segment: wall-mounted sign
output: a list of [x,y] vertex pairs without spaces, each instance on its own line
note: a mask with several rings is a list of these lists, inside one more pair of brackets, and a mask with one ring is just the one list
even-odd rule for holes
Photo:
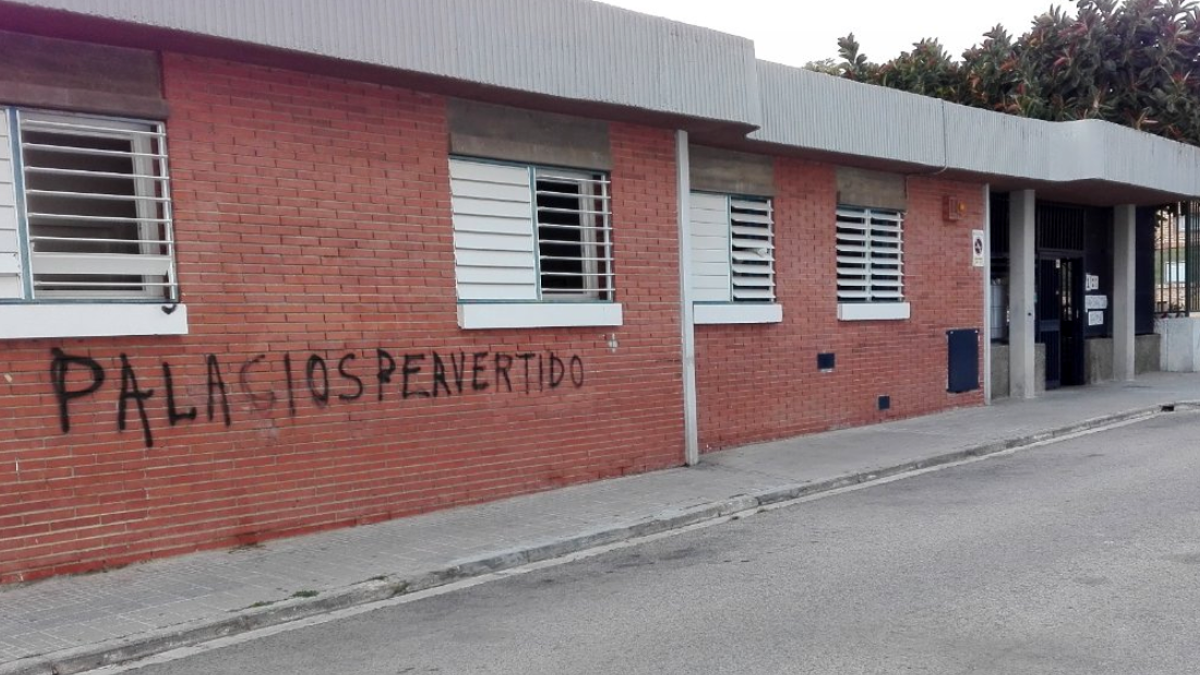
[[1105,295],[1089,295],[1085,297],[1085,309],[1089,311],[1098,310],[1104,310],[1108,309],[1108,297]]
[[972,230],[972,263],[974,267],[983,267],[985,263],[984,255],[985,251],[985,245],[984,238],[985,234],[983,230]]
[[1099,326],[1104,325],[1104,311],[1088,311],[1088,326]]
[[1099,276],[1095,275],[1087,274],[1085,281],[1085,291],[1090,291],[1099,290]]

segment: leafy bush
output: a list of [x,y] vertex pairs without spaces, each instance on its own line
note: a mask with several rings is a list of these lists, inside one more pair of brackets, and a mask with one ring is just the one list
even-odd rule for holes
[[850,79],[931,96],[974,107],[1045,120],[1101,119],[1200,146],[1200,17],[1200,10],[1194,0],[1078,0],[1074,17],[1057,7],[1034,19],[1028,32],[1015,39],[1000,25],[984,34],[982,42],[964,52],[960,61],[952,58],[935,38],[922,40],[911,50],[881,65],[866,58],[853,34],[839,40],[840,64],[823,63],[817,70],[834,72]]

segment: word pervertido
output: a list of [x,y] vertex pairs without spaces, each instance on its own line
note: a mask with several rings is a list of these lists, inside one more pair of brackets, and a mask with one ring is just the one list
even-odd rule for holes
[[[338,402],[346,405],[366,397],[378,403],[387,400],[432,399],[481,393],[532,394],[570,385],[578,389],[584,385],[585,369],[580,355],[563,356],[552,352],[428,352],[397,354],[377,348],[371,353],[346,352],[334,362],[316,353],[295,359],[289,352],[273,360],[266,353],[225,364],[214,354],[204,356],[205,420],[231,427],[235,423],[231,395],[242,394],[252,410],[264,415],[285,402],[289,416],[296,417],[302,401],[321,409]],[[161,361],[161,389],[143,388],[149,381],[145,373],[137,373],[126,354],[119,354],[119,374],[110,374],[100,362],[88,356],[70,354],[53,348],[50,375],[63,433],[71,432],[71,402],[97,395],[111,381],[118,380],[117,428],[125,432],[134,409],[147,447],[155,445],[146,404],[157,395],[162,397],[170,427],[200,420],[199,408],[181,403],[171,364]]]

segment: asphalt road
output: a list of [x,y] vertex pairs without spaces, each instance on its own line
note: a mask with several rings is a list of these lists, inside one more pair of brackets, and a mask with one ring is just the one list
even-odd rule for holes
[[618,674],[775,673],[980,673],[1131,674],[1200,672],[1200,415],[1180,412],[1139,424],[826,498],[579,561],[313,627],[300,629],[136,671],[141,675],[408,673]]

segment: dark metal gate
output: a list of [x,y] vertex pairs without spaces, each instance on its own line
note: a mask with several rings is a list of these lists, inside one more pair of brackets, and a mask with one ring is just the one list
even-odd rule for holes
[[1038,204],[1036,212],[1037,266],[1036,270],[1037,342],[1045,346],[1045,381],[1047,389],[1085,384],[1083,300],[1084,282],[1083,264],[1086,212],[1082,207],[1048,204]]

